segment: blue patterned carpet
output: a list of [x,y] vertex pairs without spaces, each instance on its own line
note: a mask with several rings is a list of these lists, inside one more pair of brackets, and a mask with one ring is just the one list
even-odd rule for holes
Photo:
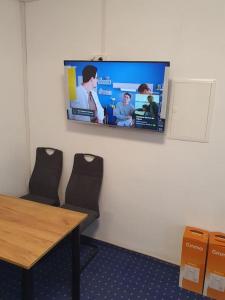
[[[179,267],[156,259],[108,244],[100,241],[92,240],[92,243],[98,246],[99,252],[87,267],[81,274],[81,300],[149,300],[153,299],[162,300],[189,300],[208,299],[199,295],[178,288]],[[35,300],[71,300],[71,250],[69,241],[67,240],[62,243],[49,255],[42,260],[34,269],[34,275],[35,287],[34,285]],[[20,288],[21,272],[15,267],[2,262],[0,264],[0,300],[20,300]],[[89,254],[89,248],[81,247],[81,265]]]

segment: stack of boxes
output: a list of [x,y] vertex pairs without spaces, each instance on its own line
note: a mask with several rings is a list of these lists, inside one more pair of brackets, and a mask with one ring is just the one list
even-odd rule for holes
[[220,300],[225,300],[225,234],[216,232],[210,233],[208,231],[193,227],[186,227],[184,232],[182,249],[180,273],[179,286],[200,294],[204,293],[205,296]]
[[210,233],[208,252],[207,265],[205,278],[204,291],[204,295],[213,298],[221,300],[225,300],[225,234],[216,232],[218,233]]
[[201,294],[203,290],[205,271],[205,265],[207,254],[208,241],[208,237],[209,233],[208,232],[197,228],[191,227],[186,227],[184,234],[183,240],[182,251],[181,264],[180,273],[179,286],[184,288]]

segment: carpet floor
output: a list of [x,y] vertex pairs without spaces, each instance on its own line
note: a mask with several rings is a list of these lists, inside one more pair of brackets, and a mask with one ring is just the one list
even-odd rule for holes
[[[81,300],[153,300],[198,300],[207,298],[185,290],[178,287],[179,273],[179,267],[175,265],[161,261],[157,259],[131,251],[100,241],[90,240],[91,243],[98,246],[98,253],[81,274]],[[35,300],[71,300],[71,249],[69,240],[65,240],[39,263],[34,268],[34,288]],[[19,300],[21,296],[21,271],[16,267],[8,264],[4,262],[0,262],[0,300]],[[90,248],[85,246],[81,246],[81,263],[82,265],[90,254]]]

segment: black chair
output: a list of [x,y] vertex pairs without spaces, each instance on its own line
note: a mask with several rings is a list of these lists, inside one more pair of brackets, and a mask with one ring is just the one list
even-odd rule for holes
[[29,183],[29,193],[21,197],[21,198],[37,202],[54,206],[60,206],[60,203],[58,193],[58,188],[62,170],[63,155],[61,151],[57,149],[51,148],[38,147],[36,150],[36,160],[35,164]]
[[[88,217],[81,223],[80,228],[81,233],[91,224],[99,217],[99,197],[102,183],[103,175],[103,158],[92,154],[85,154],[79,153],[74,155],[74,162],[72,172],[66,189],[65,198],[65,204],[61,207],[65,208],[80,212],[87,213]],[[92,254],[89,258],[81,267],[81,271],[85,268],[92,258],[96,255],[97,251],[97,247],[89,242],[89,241],[85,236],[81,236],[81,243],[90,246],[94,250]]]

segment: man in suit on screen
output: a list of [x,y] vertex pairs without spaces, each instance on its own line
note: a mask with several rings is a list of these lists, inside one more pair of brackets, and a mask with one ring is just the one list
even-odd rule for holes
[[76,91],[77,97],[75,101],[71,101],[71,108],[74,108],[73,113],[75,120],[96,123],[103,123],[104,117],[104,110],[101,105],[96,91],[97,83],[97,68],[92,65],[88,65],[84,67],[82,73],[83,79],[83,83],[79,86],[78,86]]

